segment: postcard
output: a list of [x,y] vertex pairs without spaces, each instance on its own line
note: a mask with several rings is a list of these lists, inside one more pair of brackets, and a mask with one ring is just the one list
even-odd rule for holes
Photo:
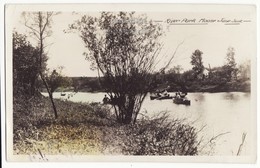
[[256,163],[256,157],[256,12],[256,5],[172,4],[7,4],[5,7],[6,81],[6,148],[8,161],[29,161],[36,162],[59,161],[124,161],[234,163]]

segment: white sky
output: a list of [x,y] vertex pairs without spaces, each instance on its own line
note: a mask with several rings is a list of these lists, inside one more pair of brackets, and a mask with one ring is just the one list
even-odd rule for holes
[[[186,70],[191,68],[190,59],[191,54],[197,49],[201,50],[204,53],[203,58],[204,66],[208,67],[208,63],[213,67],[223,65],[225,60],[226,54],[228,47],[235,47],[235,58],[238,64],[239,63],[256,56],[255,27],[255,20],[252,12],[221,12],[215,11],[213,12],[156,12],[146,12],[149,19],[156,20],[161,20],[165,31],[165,35],[162,39],[165,45],[161,53],[161,62],[162,64],[166,62],[174,51],[177,45],[184,40],[184,44],[179,49],[172,63],[169,68],[170,68],[176,65],[181,65]],[[90,70],[90,64],[82,55],[85,50],[84,45],[78,34],[66,34],[62,31],[68,28],[69,24],[73,23],[73,21],[80,18],[80,16],[72,15],[72,12],[63,12],[53,18],[53,27],[52,25],[53,34],[49,41],[54,44],[49,48],[48,57],[49,55],[48,66],[50,68],[55,68],[59,66],[65,66],[64,74],[68,76],[97,76],[97,72]],[[167,19],[184,19],[184,18],[200,20],[201,18],[212,19],[219,19],[223,18],[228,19],[240,19],[251,20],[251,22],[243,23],[239,25],[225,25],[222,23],[214,23],[206,25],[169,25],[166,23]],[[20,12],[17,12],[13,18],[15,23],[14,26],[17,31],[21,33],[25,32],[25,28],[21,22]],[[95,15],[98,13],[91,13],[91,15]]]

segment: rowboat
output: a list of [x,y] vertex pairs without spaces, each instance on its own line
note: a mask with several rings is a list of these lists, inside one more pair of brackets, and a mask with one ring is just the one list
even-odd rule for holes
[[168,94],[168,95],[165,96],[161,95],[163,96],[159,95],[152,95],[150,96],[150,100],[155,100],[153,99],[160,100],[168,99],[172,99],[176,96],[172,96]]
[[173,101],[175,104],[179,104],[190,105],[191,103],[191,101],[184,98],[174,98]]

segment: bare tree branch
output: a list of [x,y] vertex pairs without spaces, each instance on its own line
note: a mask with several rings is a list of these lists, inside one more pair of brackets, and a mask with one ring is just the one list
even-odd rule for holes
[[171,63],[177,52],[179,47],[185,42],[183,40],[182,42],[178,44],[172,56],[168,62],[162,69],[163,70],[167,69]]

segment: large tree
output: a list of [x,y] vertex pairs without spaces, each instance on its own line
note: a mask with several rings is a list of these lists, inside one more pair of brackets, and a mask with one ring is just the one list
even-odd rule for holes
[[202,60],[202,56],[203,52],[197,49],[198,50],[195,50],[192,54],[191,59],[191,63],[193,66],[192,68],[195,73],[195,74],[197,78],[203,73],[204,69],[203,61]]
[[226,76],[229,82],[230,81],[233,79],[237,79],[237,71],[238,73],[237,65],[235,59],[235,49],[232,47],[230,47],[227,49],[226,62],[223,68],[224,68],[225,74],[226,72]]
[[119,122],[127,124],[133,122],[135,122],[143,101],[148,92],[151,88],[151,74],[153,71],[160,48],[159,38],[162,34],[161,27],[149,20],[144,16],[139,16],[133,12],[120,12],[116,13],[106,12],[102,12],[99,17],[94,17],[85,15],[79,20],[70,26],[70,30],[77,30],[85,44],[87,51],[85,54],[87,59],[91,62],[94,68],[101,72],[104,77],[103,85],[106,89],[108,95],[112,98],[116,116]]
[[[39,74],[39,67],[37,63],[38,53],[39,55],[39,49],[32,46],[30,42],[28,41],[26,36],[15,32],[13,34],[13,82],[14,94],[22,94],[28,96],[33,96],[37,93],[37,89],[36,85]],[[45,56],[43,60],[46,60]]]
[[36,42],[37,47],[39,50],[37,57],[37,66],[39,66],[39,70],[38,72],[41,79],[48,93],[50,100],[51,101],[55,117],[56,119],[58,116],[55,104],[53,99],[52,94],[47,82],[46,77],[46,66],[44,66],[45,61],[44,58],[47,53],[46,52],[46,48],[48,45],[46,41],[46,39],[52,35],[52,29],[51,31],[52,24],[52,20],[53,16],[57,13],[51,12],[42,12],[38,11],[40,12],[25,12],[23,13],[24,21],[25,26],[29,29],[31,38],[33,38]]

